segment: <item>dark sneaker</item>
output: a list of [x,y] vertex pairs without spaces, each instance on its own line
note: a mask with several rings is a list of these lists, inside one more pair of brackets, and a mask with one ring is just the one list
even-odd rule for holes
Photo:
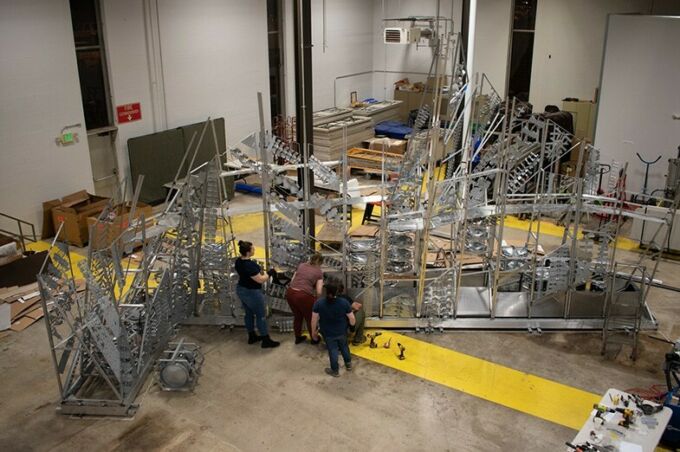
[[314,339],[310,340],[310,344],[313,345],[318,345],[320,343],[321,339],[313,340]]
[[306,336],[297,336],[295,339],[295,343],[296,345],[302,343],[306,341]]
[[351,371],[353,368],[353,366],[351,362],[345,364],[345,367],[347,371]]
[[327,374],[334,377],[339,377],[340,375],[338,371],[335,371],[330,368],[325,368],[324,370],[326,374]]
[[255,333],[253,332],[249,332],[248,344],[254,344],[263,340],[263,336],[259,336]]
[[361,337],[357,337],[353,338],[352,343],[352,345],[357,346],[362,344],[366,342],[366,336],[362,335]]
[[262,337],[261,349],[262,348],[274,348],[279,346],[280,342],[272,340],[269,335],[267,335]]

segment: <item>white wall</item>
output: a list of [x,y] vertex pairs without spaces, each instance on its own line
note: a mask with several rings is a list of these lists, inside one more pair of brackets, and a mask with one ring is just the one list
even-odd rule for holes
[[473,66],[471,76],[485,74],[500,96],[504,98],[506,94],[507,61],[509,60],[509,42],[510,38],[512,2],[508,0],[477,0],[477,11],[476,15]]
[[109,73],[109,80],[113,106],[137,102],[141,104],[142,116],[141,120],[117,125],[116,147],[120,174],[127,178],[130,174],[127,141],[130,138],[155,132],[154,121],[151,98],[151,86],[149,80],[149,62],[147,56],[145,21],[143,2],[136,0],[105,0],[101,2],[103,23]]
[[259,127],[257,92],[263,92],[264,115],[267,125],[270,114],[269,97],[267,28],[266,2],[262,0],[251,1],[231,0],[203,0],[200,4],[178,0],[164,0],[159,6],[161,45],[168,127],[175,127],[205,120],[208,116],[225,118],[227,143],[235,143]]
[[[181,1],[133,0],[103,0],[103,14],[113,106],[140,101],[143,120],[118,125],[116,145],[122,175],[129,177],[129,161],[127,143],[129,138],[205,120],[208,116],[225,118],[227,144],[234,144],[259,127],[257,92],[263,92],[265,123],[269,127],[269,95],[266,8],[265,1],[207,0],[198,5]],[[156,26],[158,42],[151,44]]]
[[[393,71],[397,73],[375,73],[373,80],[373,96],[380,99],[393,99],[394,82],[407,76],[411,82],[420,81],[425,81],[432,59],[432,52],[430,48],[413,45],[386,45],[383,41],[384,18],[400,18],[412,16],[436,16],[436,0],[374,0],[373,25],[373,71]],[[448,18],[453,17],[454,25],[454,32],[461,32],[462,0],[440,0],[440,16]],[[397,22],[390,22],[389,26],[399,26]]]
[[[42,202],[83,189],[93,190],[93,185],[78,77],[68,0],[13,0],[0,2],[0,211],[34,223],[39,231],[42,223]],[[72,130],[80,134],[80,142],[73,145],[62,147],[56,145],[55,140],[63,126],[80,123],[82,127]]]
[[[364,0],[326,0],[326,49],[323,44],[323,0],[312,0],[312,47],[313,109],[317,110],[333,107],[336,99],[339,107],[349,105],[351,91],[357,91],[359,99],[372,96],[372,80],[371,75],[350,79],[340,79],[335,83],[336,77],[359,72],[371,71],[373,63],[371,49],[373,41],[372,27],[373,7],[372,2]],[[294,59],[294,53],[289,58]]]
[[[173,127],[204,120],[209,116],[226,118],[227,143],[235,143],[259,126],[256,92],[261,91],[264,98],[265,122],[269,125],[269,93],[266,1],[205,0],[198,4],[174,0],[102,0],[102,16],[113,105],[141,102],[142,120],[120,125],[116,138],[116,150],[122,177],[129,177],[129,161],[126,145],[128,138],[155,132],[164,126]],[[2,158],[0,169],[0,211],[24,218],[41,226],[41,202],[82,189],[94,190],[84,121],[68,0],[7,0],[0,3],[0,148]],[[80,144],[59,148],[54,141],[63,126],[80,122]],[[148,48],[149,38],[154,36],[149,26],[151,20],[145,12],[151,5],[158,10],[152,17],[156,22],[158,42]],[[338,1],[333,14],[340,9]]]
[[546,105],[551,104],[561,107],[561,100],[566,97],[574,97],[585,100],[593,98],[599,83],[603,52],[607,15],[619,13],[649,13],[650,0],[538,0],[530,93],[530,101],[534,106],[534,111],[542,111]]
[[649,186],[651,190],[664,187],[668,158],[675,158],[680,141],[680,121],[672,119],[673,114],[680,115],[680,92],[678,85],[680,70],[680,17],[620,16],[611,16],[603,71],[601,101],[599,107],[595,146],[601,150],[603,162],[615,160],[621,163],[628,162],[627,185],[628,190],[639,191],[644,180],[644,166],[635,155],[637,151],[647,160],[653,160],[661,154],[662,159],[650,169]]

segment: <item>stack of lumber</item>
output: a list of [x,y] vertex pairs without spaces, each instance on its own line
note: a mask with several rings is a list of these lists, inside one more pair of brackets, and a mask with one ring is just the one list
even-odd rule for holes
[[373,120],[374,124],[377,124],[384,121],[399,121],[400,119],[399,113],[400,107],[403,101],[399,100],[386,100],[359,107],[353,108],[353,115],[360,116],[369,117]]
[[333,107],[317,111],[313,113],[313,126],[316,126],[331,122],[338,121],[346,118],[352,116],[352,109],[348,108],[340,108]]
[[318,159],[324,161],[341,160],[343,152],[347,149],[358,146],[364,141],[374,136],[374,122],[368,117],[357,116],[355,117],[347,117],[343,119],[315,126],[313,130],[314,154]]

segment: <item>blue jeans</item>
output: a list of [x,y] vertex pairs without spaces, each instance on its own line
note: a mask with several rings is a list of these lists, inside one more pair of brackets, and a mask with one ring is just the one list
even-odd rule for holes
[[351,357],[348,345],[347,335],[342,335],[344,336],[330,338],[323,336],[326,343],[329,355],[331,369],[336,372],[339,370],[338,359],[338,351],[342,354],[345,365],[351,364]]
[[245,327],[249,333],[255,331],[255,322],[257,322],[257,328],[262,336],[268,335],[268,329],[265,317],[266,313],[264,297],[262,289],[249,289],[239,285],[236,285],[236,292],[240,300],[245,311]]

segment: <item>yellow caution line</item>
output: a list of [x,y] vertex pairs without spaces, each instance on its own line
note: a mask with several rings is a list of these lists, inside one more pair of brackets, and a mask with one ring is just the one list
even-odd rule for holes
[[[78,266],[78,263],[82,260],[86,258],[79,254],[69,250],[69,254],[72,266],[75,279],[82,279],[83,275]],[[52,242],[43,240],[33,243],[28,243],[26,246],[27,249],[36,252],[40,252],[49,250]]]
[[230,217],[233,233],[237,236],[241,234],[258,230],[262,230],[264,226],[264,217],[262,212],[249,214],[237,215]]
[[[352,348],[352,353],[360,357],[483,399],[554,423],[578,430],[588,418],[595,403],[599,403],[601,396],[533,375],[399,334],[385,331],[377,340],[380,346],[374,349],[369,348],[368,341],[360,346]],[[401,343],[405,348],[406,360],[399,360],[397,343]],[[386,349],[381,346],[391,337],[391,349]]]
[[[565,228],[546,221],[540,221],[540,233],[550,236],[559,237],[563,236]],[[531,222],[527,220],[521,220],[513,216],[506,216],[504,222],[504,226],[514,229],[529,231],[531,224]],[[617,241],[617,249],[630,250],[639,250],[639,244],[637,241],[624,237],[619,237]],[[533,223],[532,231],[536,233],[538,221]],[[579,231],[578,238],[583,239],[583,234]]]

